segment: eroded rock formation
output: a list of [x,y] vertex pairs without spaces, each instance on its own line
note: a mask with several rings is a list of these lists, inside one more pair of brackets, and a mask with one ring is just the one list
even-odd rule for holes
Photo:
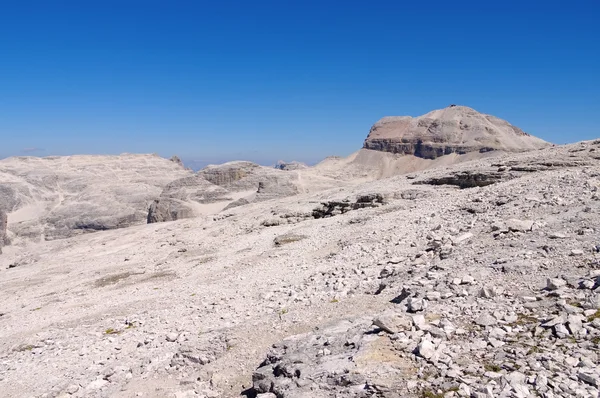
[[433,111],[419,117],[402,116],[398,117],[385,117],[373,125],[367,138],[362,148],[374,150],[415,156],[420,158],[433,159],[453,153],[464,154],[471,152],[487,152],[497,150],[511,152],[520,152],[548,147],[548,143],[529,134],[503,120],[493,116],[480,113],[468,107],[454,105],[447,108]]

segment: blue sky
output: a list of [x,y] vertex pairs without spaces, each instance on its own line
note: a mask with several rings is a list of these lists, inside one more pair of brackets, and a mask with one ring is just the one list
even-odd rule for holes
[[183,159],[216,162],[243,158],[268,164],[284,158],[313,162],[328,155],[346,155],[360,148],[371,125],[383,115],[419,115],[455,102],[504,118],[528,132],[553,142],[562,143],[599,137],[600,95],[600,1],[435,1],[421,2],[383,1],[131,1],[24,1],[2,2],[0,16],[0,157],[29,154],[38,156],[89,153],[155,152],[167,157],[178,153]]

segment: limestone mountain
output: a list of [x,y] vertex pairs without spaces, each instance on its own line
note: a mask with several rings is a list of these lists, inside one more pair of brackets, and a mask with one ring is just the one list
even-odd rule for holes
[[48,240],[67,237],[87,232],[125,227],[146,222],[148,207],[170,181],[193,174],[176,162],[167,160],[156,155],[142,155],[124,154],[119,156],[83,155],[59,157],[16,157],[0,160],[0,211],[7,213],[9,237]]
[[402,116],[384,117],[373,125],[362,148],[399,154],[410,155],[426,159],[435,159],[442,156],[452,154],[466,154],[472,152],[502,151],[507,152],[521,152],[548,147],[549,143],[528,134],[504,120],[493,116],[480,113],[470,107],[452,105],[446,108],[432,111],[419,117]]

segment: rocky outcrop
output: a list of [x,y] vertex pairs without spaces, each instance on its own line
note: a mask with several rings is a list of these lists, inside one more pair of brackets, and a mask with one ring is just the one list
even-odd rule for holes
[[452,185],[457,186],[462,189],[468,188],[481,187],[497,183],[511,178],[511,176],[501,172],[489,171],[488,172],[482,171],[479,172],[464,171],[458,172],[439,177],[435,177],[414,183],[417,184],[442,185]]
[[179,202],[166,199],[167,200],[156,199],[151,204],[148,211],[147,220],[148,225],[151,223],[173,221],[178,219],[194,217],[193,209]]
[[320,203],[322,205],[314,209],[313,208],[312,217],[316,219],[332,217],[337,215],[344,214],[350,211],[359,209],[379,207],[385,203],[383,196],[378,193],[370,193],[372,194],[359,195],[353,202],[349,199],[339,200],[334,200]]
[[182,161],[177,155],[174,155],[169,159],[173,162],[177,164],[183,168],[185,168],[185,167]]
[[422,116],[414,118],[409,116],[393,117],[386,117],[374,124],[362,148],[407,155],[413,155],[420,158],[433,159],[453,153],[464,154],[471,152],[483,152],[495,151],[518,152],[538,149],[546,147],[550,144],[527,133],[503,120],[493,116],[482,114],[468,107],[453,105],[447,108],[430,112]]
[[2,254],[2,247],[6,244],[8,243],[7,234],[7,217],[6,213],[2,210],[0,208],[0,254]]
[[151,204],[147,218],[148,223],[177,220],[183,218],[188,218],[204,214],[212,214],[223,210],[241,206],[254,202],[294,195],[299,193],[297,173],[279,170],[273,168],[261,166],[251,162],[237,161],[218,165],[211,165],[192,176],[182,178],[171,182],[165,187],[158,200]]
[[84,233],[126,227],[147,222],[148,205],[158,197],[163,189],[169,182],[191,174],[176,162],[153,155],[140,155],[125,154],[117,156],[106,156],[84,155],[60,157],[17,157],[0,160],[0,207],[11,219],[10,229],[15,243],[21,239],[34,240],[42,239],[49,240],[68,237]]
[[249,181],[245,181],[247,177],[253,174],[261,166],[251,162],[238,161],[222,164],[224,165],[211,165],[197,173],[205,178],[205,179],[213,184],[223,187],[235,187],[237,188],[248,187],[253,184]]
[[296,170],[305,169],[309,167],[304,163],[295,161],[288,162],[282,161],[284,160],[280,160],[273,166],[277,169],[282,170]]

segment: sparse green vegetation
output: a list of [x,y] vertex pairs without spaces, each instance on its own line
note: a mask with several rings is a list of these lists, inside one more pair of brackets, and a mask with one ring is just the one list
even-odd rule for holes
[[436,393],[431,390],[426,390],[422,392],[422,398],[442,398],[444,397],[444,393]]
[[579,308],[583,308],[582,304],[578,301],[574,300],[569,300],[567,303],[572,306]]
[[334,298],[329,302],[333,303],[337,303],[340,301],[338,299]]
[[23,345],[19,345],[16,349],[15,347],[14,351],[19,352],[29,351],[34,350],[32,349],[36,347],[34,345],[26,344],[21,344]]
[[118,334],[121,332],[119,331],[118,331],[112,328],[107,328],[109,329],[106,329],[104,333],[107,335]]
[[596,319],[600,319],[600,310],[599,308],[596,312],[588,317],[588,322],[591,322],[595,320]]
[[113,275],[106,276],[98,279],[94,282],[95,287],[100,288],[107,286],[116,284],[121,281],[130,277],[133,274],[130,272],[124,272],[126,273],[121,273]]
[[439,393],[437,393],[431,390],[423,390],[421,393],[421,398],[443,398],[447,392],[455,392],[459,391],[459,387],[455,386],[443,391]]
[[534,324],[538,322],[538,319],[532,316],[521,313],[517,314],[518,319],[514,322],[509,325],[512,326],[522,326],[530,324]]
[[488,363],[486,364],[484,364],[484,369],[487,371],[499,373],[502,369],[499,365]]
[[291,243],[302,240],[306,238],[307,237],[303,235],[289,234],[285,234],[287,235],[282,235],[275,238],[274,241],[275,246],[280,246],[282,245]]

